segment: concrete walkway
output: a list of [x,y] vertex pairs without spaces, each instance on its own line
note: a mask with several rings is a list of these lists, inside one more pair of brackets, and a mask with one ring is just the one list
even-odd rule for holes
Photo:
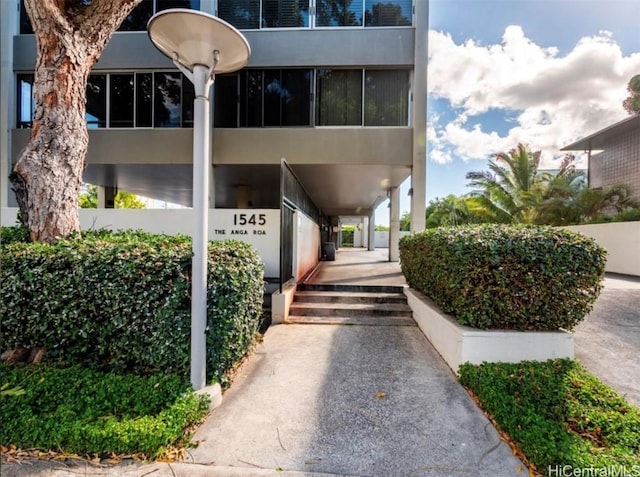
[[355,476],[515,476],[521,465],[498,435],[418,329],[413,327],[389,326],[279,325],[268,330],[262,343],[225,396],[223,403],[199,429],[195,437],[201,444],[190,453],[194,462],[235,468],[296,471]]
[[[286,471],[301,475],[366,476],[516,476],[527,472],[457,381],[442,359],[416,327],[393,326],[280,325],[268,329],[263,341],[224,397],[223,403],[199,429],[195,437],[201,444],[189,453],[194,464],[214,464],[217,471],[235,471],[240,475],[256,472]],[[388,262],[387,250],[342,249],[337,251],[335,262],[323,262],[305,282],[359,285],[405,285],[398,263]]]
[[597,376],[604,382],[626,397],[628,401],[640,407],[640,278],[609,274],[605,279],[604,288],[596,302],[593,310],[574,331],[576,358],[582,362],[586,369]]
[[354,285],[381,285],[404,286],[406,282],[397,262],[388,262],[388,249],[377,249],[372,251],[362,248],[341,248],[336,251],[336,261],[321,262],[314,272],[307,277],[304,283]]

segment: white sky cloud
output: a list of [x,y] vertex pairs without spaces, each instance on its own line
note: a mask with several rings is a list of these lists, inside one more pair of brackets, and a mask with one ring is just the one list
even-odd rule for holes
[[[626,88],[629,79],[640,72],[640,52],[625,57],[609,32],[603,31],[594,36],[581,38],[568,54],[559,57],[558,48],[543,48],[527,38],[521,27],[512,25],[505,29],[501,44],[483,45],[470,40],[457,45],[448,33],[430,31],[429,42],[428,88],[431,97],[447,99],[457,112],[456,119],[447,123],[440,117],[432,115],[429,120],[430,160],[441,163],[450,162],[454,156],[465,160],[486,159],[493,153],[511,149],[519,142],[528,143],[532,148],[544,150],[545,166],[553,167],[553,157],[560,155],[559,149],[569,143],[626,117],[622,102],[627,95]],[[505,136],[487,129],[487,123],[480,125],[477,116],[491,110],[502,110],[514,123]]]

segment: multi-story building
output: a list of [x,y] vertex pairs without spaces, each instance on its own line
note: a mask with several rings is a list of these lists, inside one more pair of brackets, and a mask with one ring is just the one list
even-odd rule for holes
[[562,151],[583,151],[588,153],[588,182],[591,187],[597,188],[615,184],[627,184],[631,189],[633,198],[640,201],[640,114],[630,117],[587,136],[563,148]]
[[[240,29],[253,49],[249,64],[239,72],[217,76],[212,95],[211,209],[232,211],[224,228],[213,221],[209,235],[229,235],[247,225],[255,228],[248,233],[261,234],[260,227],[274,215],[279,233],[275,251],[281,254],[278,271],[268,270],[268,275],[279,274],[281,279],[298,278],[318,261],[323,242],[334,240],[339,216],[363,216],[373,238],[374,212],[378,205],[390,197],[391,231],[390,260],[397,260],[399,185],[411,175],[412,224],[416,230],[424,228],[426,156],[426,91],[428,0],[143,0],[115,33],[92,72],[87,89],[87,121],[90,141],[84,181],[100,186],[101,205],[108,207],[116,190],[126,190],[144,196],[190,206],[192,197],[192,146],[193,86],[150,42],[145,27],[154,12],[175,7],[195,9],[216,15]],[[32,89],[36,50],[29,20],[19,0],[0,1],[0,50],[1,66],[0,141],[1,149],[0,205],[5,211],[16,204],[7,179],[8,172],[28,140],[33,108]]]

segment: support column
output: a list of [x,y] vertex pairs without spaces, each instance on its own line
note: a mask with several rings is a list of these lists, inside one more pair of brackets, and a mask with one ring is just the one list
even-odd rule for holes
[[[0,90],[2,94],[2,100],[0,100],[0,207],[7,207],[15,202],[8,177],[12,166],[12,156],[11,131],[14,127],[15,107],[15,96],[16,91],[13,72],[13,36],[18,33],[17,26],[19,24],[17,2],[0,0]],[[13,198],[9,200],[10,193]]]
[[428,53],[427,49],[428,39],[428,14],[429,2],[416,0],[414,18],[415,36],[414,69],[412,87],[413,102],[412,107],[413,145],[413,155],[411,179],[412,194],[411,199],[411,233],[420,232],[425,229],[426,221],[425,215],[426,211],[426,140],[427,100],[427,63]]
[[394,262],[399,261],[399,242],[400,220],[400,192],[399,187],[392,187],[390,190],[390,220],[389,243],[389,261]]
[[104,186],[97,186],[97,208],[115,208],[115,197],[117,193],[117,189],[113,187]]
[[368,250],[371,251],[375,250],[375,211],[373,211],[369,217],[368,222],[368,233],[369,237],[368,242]]

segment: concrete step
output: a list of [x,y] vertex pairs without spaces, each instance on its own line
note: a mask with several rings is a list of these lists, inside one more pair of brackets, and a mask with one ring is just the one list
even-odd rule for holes
[[404,287],[400,286],[382,285],[356,285],[334,284],[312,283],[303,283],[297,285],[297,291],[322,291],[343,292],[366,293],[403,293]]
[[311,316],[289,315],[287,322],[289,324],[317,324],[340,325],[373,326],[417,326],[413,318],[402,316],[374,316],[370,315],[348,316]]
[[290,310],[290,315],[307,316],[401,316],[412,317],[412,313],[411,309],[407,304],[399,303],[312,303],[298,302],[294,301],[291,305]]
[[378,293],[356,292],[343,292],[321,291],[297,291],[294,298],[295,302],[316,303],[401,303],[406,304],[407,300],[405,295],[400,293]]

